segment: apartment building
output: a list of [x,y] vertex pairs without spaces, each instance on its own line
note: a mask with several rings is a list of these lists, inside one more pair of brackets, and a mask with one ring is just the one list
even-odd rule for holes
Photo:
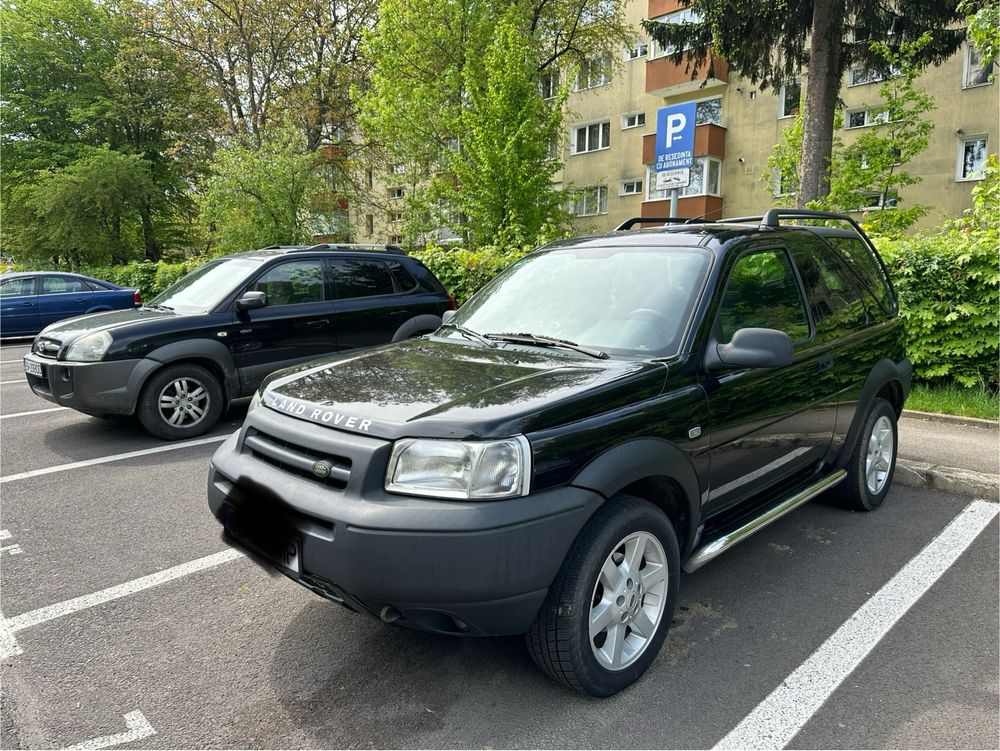
[[[801,80],[778,91],[763,91],[728,69],[724,60],[716,58],[695,77],[642,32],[642,19],[678,24],[689,17],[680,0],[633,0],[626,9],[640,36],[635,45],[621,51],[620,61],[595,59],[582,66],[572,82],[562,141],[555,146],[564,166],[554,179],[566,193],[576,232],[610,230],[631,216],[669,216],[669,195],[655,189],[654,158],[657,109],[682,102],[696,101],[695,158],[689,186],[680,190],[678,216],[717,218],[761,213],[786,189],[775,181],[766,161],[799,110]],[[937,108],[927,115],[935,124],[928,148],[906,164],[906,171],[922,180],[899,191],[902,206],[926,205],[931,211],[920,223],[930,227],[971,207],[971,191],[987,153],[996,153],[1000,129],[1000,98],[998,82],[990,82],[974,48],[966,45],[942,65],[928,68],[916,81],[934,98]],[[843,127],[837,135],[846,145],[877,122],[871,110],[879,105],[879,81],[863,70],[847,71],[840,97],[844,105]],[[398,213],[353,218],[358,238],[403,241]],[[554,96],[561,82],[556,73],[542,82],[543,95]]]

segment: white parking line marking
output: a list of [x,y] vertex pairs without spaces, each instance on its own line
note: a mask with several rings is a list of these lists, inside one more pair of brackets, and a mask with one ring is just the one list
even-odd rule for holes
[[56,407],[54,408],[50,408],[30,411],[8,414],[4,415],[0,415],[0,419],[4,419],[27,416],[70,409],[67,407]]
[[5,552],[11,555],[18,555],[24,552],[23,551],[19,544],[14,544],[9,546],[0,547],[0,554]]
[[23,651],[16,639],[9,625],[8,620],[3,617],[2,612],[0,612],[0,660],[21,654]]
[[0,478],[0,483],[4,483],[60,472],[112,462],[120,461],[153,454],[170,451],[222,441],[230,436],[224,435],[193,440],[113,455],[69,463],[20,473]]
[[69,747],[67,749],[77,749],[94,750],[108,748],[150,737],[156,734],[155,730],[146,719],[141,711],[137,710],[124,715],[127,731],[122,733],[95,738]]
[[0,385],[4,385],[23,384],[27,385],[28,381],[25,379],[18,379],[16,380],[4,381],[0,381]]
[[22,360],[8,360],[6,361],[0,361],[0,365],[22,364]]
[[971,544],[1000,511],[1000,505],[976,499],[950,522],[946,528],[912,559],[825,641],[821,646],[730,732],[715,745],[715,749],[778,749],[786,747],[836,689],[858,666],[895,624],[930,588]]
[[93,593],[41,608],[7,619],[6,626],[12,634],[37,625],[112,601],[242,557],[242,553],[234,549],[228,549]]

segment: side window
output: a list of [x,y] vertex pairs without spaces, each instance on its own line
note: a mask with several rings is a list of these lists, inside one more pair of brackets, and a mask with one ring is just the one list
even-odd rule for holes
[[890,289],[881,266],[871,250],[860,238],[852,237],[827,237],[826,239],[842,256],[860,278],[868,293],[875,299],[886,313],[892,308]]
[[393,294],[395,290],[392,278],[385,264],[379,260],[343,259],[333,260],[335,295],[337,299],[344,299]]
[[737,329],[752,327],[775,329],[786,332],[793,341],[809,338],[809,326],[801,296],[789,258],[784,251],[775,249],[750,253],[737,261],[730,275],[719,311],[720,343],[728,343]]
[[417,282],[403,264],[397,261],[389,261],[388,266],[389,270],[396,285],[397,292],[408,292],[417,286]]
[[15,297],[26,296],[34,294],[34,277],[20,277],[18,278],[10,279],[0,282],[0,297]]
[[836,255],[818,243],[810,243],[802,249],[806,252],[796,253],[796,260],[817,329],[835,333],[862,327],[868,323],[868,312],[863,301],[861,287],[857,278]]
[[267,296],[269,307],[319,302],[326,298],[322,260],[311,259],[281,263],[269,269],[247,289],[255,291],[263,291]]
[[90,291],[90,288],[82,281],[71,277],[55,276],[43,276],[40,294],[48,294],[71,293]]

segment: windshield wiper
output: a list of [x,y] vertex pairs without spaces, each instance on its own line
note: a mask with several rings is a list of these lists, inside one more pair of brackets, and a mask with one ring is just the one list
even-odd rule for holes
[[155,303],[148,303],[141,306],[143,308],[157,310],[164,310],[172,312],[174,311],[174,308],[166,305]]
[[447,322],[440,325],[440,328],[450,328],[469,338],[484,344],[489,347],[494,348],[498,346],[496,342],[478,332],[456,323]]
[[608,353],[585,347],[568,340],[522,332],[498,332],[484,334],[487,338],[499,341],[505,341],[515,343],[521,343],[547,347],[559,347],[573,350],[598,359],[608,359]]

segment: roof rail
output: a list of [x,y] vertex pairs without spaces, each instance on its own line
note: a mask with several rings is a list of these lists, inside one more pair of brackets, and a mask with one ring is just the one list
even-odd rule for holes
[[803,209],[771,208],[765,213],[761,221],[761,227],[777,228],[781,226],[780,221],[781,217],[811,219],[823,219],[843,221],[848,223],[864,237],[864,232],[856,220],[846,214],[819,210]]
[[398,255],[406,255],[405,251],[399,245],[387,244],[383,245],[375,244],[343,243],[322,243],[309,246],[302,246],[290,248],[292,252],[311,252],[328,250],[333,251],[339,250],[348,251],[383,252]]
[[705,220],[698,218],[674,217],[644,217],[640,216],[630,218],[621,223],[614,231],[623,231],[628,230],[638,224],[653,223],[678,224],[705,223]]

